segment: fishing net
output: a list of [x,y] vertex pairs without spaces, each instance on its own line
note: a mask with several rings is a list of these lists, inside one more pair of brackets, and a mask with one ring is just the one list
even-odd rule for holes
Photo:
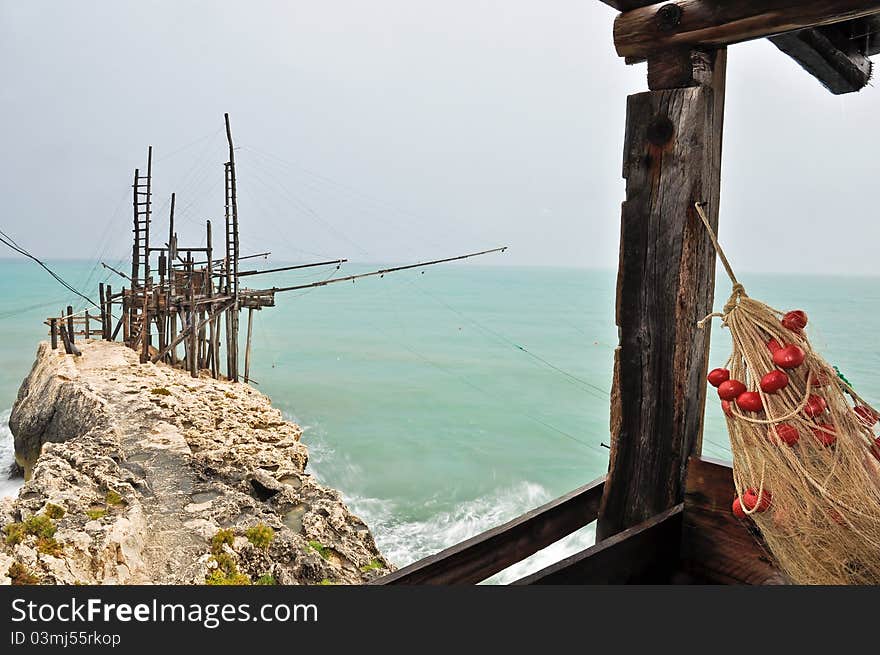
[[736,491],[731,510],[741,519],[754,521],[782,572],[797,584],[880,584],[880,440],[873,434],[879,414],[857,394],[844,377],[812,348],[805,329],[809,319],[802,310],[782,312],[748,296],[734,275],[701,206],[696,206],[733,284],[732,294],[720,314],[712,314],[699,323],[701,327],[717,315],[731,334],[733,351],[726,365],[709,373],[709,382],[717,388],[727,423],[733,459],[733,473]]

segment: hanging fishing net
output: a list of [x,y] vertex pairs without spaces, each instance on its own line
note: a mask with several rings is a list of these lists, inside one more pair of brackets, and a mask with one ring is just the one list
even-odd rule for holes
[[748,296],[731,269],[701,206],[696,206],[733,284],[732,294],[720,314],[713,314],[699,323],[701,327],[713,317],[720,317],[732,338],[732,351],[726,366],[712,370],[707,379],[717,390],[729,431],[736,496],[732,501],[732,511],[738,518],[754,522],[781,571],[797,584],[880,584],[880,441],[874,433],[879,414],[855,392],[847,380],[812,348],[808,335],[808,315],[800,310],[782,312]]

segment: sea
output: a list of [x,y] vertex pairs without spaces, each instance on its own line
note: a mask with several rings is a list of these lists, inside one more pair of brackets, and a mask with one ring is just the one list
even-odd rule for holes
[[[276,307],[255,313],[251,375],[256,386],[291,420],[301,424],[310,453],[309,471],[324,483],[341,491],[349,507],[368,523],[383,554],[401,567],[517,516],[604,474],[608,463],[610,384],[617,330],[614,323],[615,277],[614,271],[528,267],[494,267],[465,262],[408,271],[278,295]],[[739,273],[750,295],[781,309],[803,308],[809,315],[811,340],[869,401],[880,401],[880,278]],[[73,296],[33,261],[0,259],[0,495],[15,494],[23,481],[6,476],[14,458],[7,421],[20,384],[31,368],[37,343],[47,335],[42,321],[68,304],[80,309],[85,302]],[[508,583],[593,544],[595,527],[591,525],[493,577],[489,582]],[[121,287],[121,278],[91,261],[46,262],[63,280],[93,296],[99,280]],[[730,457],[721,409],[711,396],[707,403],[703,453],[722,460]],[[347,265],[343,268],[263,275],[260,285],[291,285],[370,270],[370,265]],[[714,323],[710,366],[724,365],[730,345],[729,334]],[[716,307],[721,307],[731,291],[725,277],[719,274]]]

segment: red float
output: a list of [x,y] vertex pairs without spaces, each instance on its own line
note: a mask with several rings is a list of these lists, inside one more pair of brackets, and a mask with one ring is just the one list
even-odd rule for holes
[[854,408],[854,411],[858,416],[861,423],[868,427],[875,425],[878,421],[878,416],[871,408],[863,405],[859,405]]
[[776,339],[772,339],[766,344],[771,353],[775,353],[783,347]]
[[826,411],[827,407],[827,403],[822,397],[815,395],[810,395],[804,409],[805,414],[810,417],[815,417],[820,415]]
[[780,349],[773,353],[773,362],[782,369],[792,369],[798,367],[804,362],[806,354],[804,350],[798,346],[792,344]]
[[729,380],[730,378],[730,371],[723,368],[715,368],[707,376],[708,381],[712,386],[717,388],[721,384]]
[[732,504],[732,513],[739,519],[746,519],[747,515],[743,509],[739,498],[735,498]]
[[813,432],[816,439],[825,447],[829,447],[835,444],[837,439],[834,426],[833,425],[822,423],[824,424],[819,424],[813,428]]
[[720,384],[718,388],[718,394],[721,399],[730,401],[736,399],[741,394],[746,391],[746,387],[742,382],[735,380],[729,380]]
[[793,331],[798,332],[806,326],[808,321],[806,313],[801,310],[794,310],[786,313],[782,319],[782,325],[788,329]]
[[775,370],[763,376],[760,382],[760,387],[765,393],[772,394],[786,387],[789,383],[789,378],[787,374],[781,371]]
[[722,400],[721,403],[722,409],[725,415],[732,418],[735,416],[732,411],[731,402],[726,400]]
[[772,500],[772,494],[767,490],[761,490],[760,501],[756,490],[749,488],[743,495],[742,499],[743,505],[746,509],[750,511],[754,509],[758,512],[766,511],[770,507]]
[[743,410],[746,411],[757,412],[763,410],[763,403],[759,393],[751,391],[746,391],[737,396],[736,401],[737,405]]
[[792,446],[798,442],[799,438],[799,433],[796,427],[789,424],[782,424],[770,429],[769,434],[772,440],[773,435],[786,444]]

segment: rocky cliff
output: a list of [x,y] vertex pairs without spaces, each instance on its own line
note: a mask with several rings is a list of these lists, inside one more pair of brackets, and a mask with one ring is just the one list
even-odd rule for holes
[[360,583],[391,570],[377,549],[367,525],[348,511],[338,492],[321,485],[305,470],[309,456],[298,426],[286,421],[266,396],[246,385],[190,376],[166,365],[140,364],[135,353],[121,344],[96,341],[79,344],[83,356],[74,357],[41,343],[32,371],[22,385],[10,419],[18,461],[28,478],[17,498],[0,505],[0,582],[39,582],[51,584],[228,584],[315,584]]

